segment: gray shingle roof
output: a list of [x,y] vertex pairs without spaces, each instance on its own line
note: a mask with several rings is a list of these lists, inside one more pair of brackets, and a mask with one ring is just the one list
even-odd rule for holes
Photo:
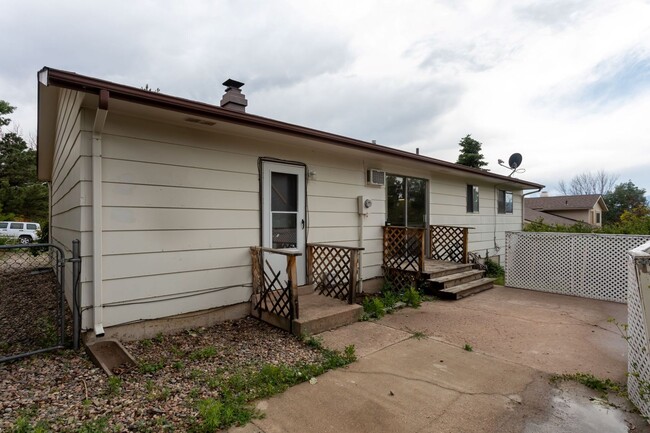
[[[597,202],[602,199],[601,195],[595,194],[590,195],[581,195],[563,196],[547,197],[525,198],[525,207],[535,210],[542,211],[565,210],[574,209],[572,210],[592,209]],[[604,201],[600,205],[606,208]]]

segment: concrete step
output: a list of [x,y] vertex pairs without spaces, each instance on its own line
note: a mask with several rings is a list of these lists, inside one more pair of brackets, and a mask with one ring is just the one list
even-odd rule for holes
[[443,299],[448,299],[457,300],[492,288],[493,286],[494,278],[482,278],[477,280],[472,281],[452,287],[435,292],[435,295]]
[[476,280],[482,278],[484,273],[482,270],[466,270],[468,271],[460,272],[432,279],[427,280],[430,286],[434,290],[440,290],[448,288],[468,282]]
[[343,301],[315,293],[299,296],[299,318],[293,321],[293,333],[298,336],[305,335],[312,335],[343,326],[359,321],[362,315],[363,309],[360,305],[354,304],[351,305]]
[[309,295],[314,293],[314,288],[313,284],[308,284],[301,286],[297,287],[297,292],[298,296],[300,296]]

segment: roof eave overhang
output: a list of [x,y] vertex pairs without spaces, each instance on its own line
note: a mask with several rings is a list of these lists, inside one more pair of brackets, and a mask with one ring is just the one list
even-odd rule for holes
[[48,69],[44,68],[38,72],[37,121],[37,176],[40,181],[52,181],[52,173],[55,144],[56,124],[56,108],[58,101],[58,88],[48,85]]
[[415,161],[451,170],[459,174],[471,174],[492,182],[522,189],[543,189],[543,185],[496,174],[420,155],[343,136],[249,114],[236,112],[208,104],[149,91],[80,75],[75,73],[48,68],[44,68],[41,73],[45,72],[46,85],[76,90],[97,95],[103,90],[108,90],[111,98],[204,117],[219,121],[301,137],[334,145],[364,150],[372,153],[390,156],[411,161]]

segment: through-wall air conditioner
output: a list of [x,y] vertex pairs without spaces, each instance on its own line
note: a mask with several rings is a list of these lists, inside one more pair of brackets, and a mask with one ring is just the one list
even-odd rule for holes
[[367,184],[375,186],[384,186],[386,178],[386,172],[381,170],[373,169],[367,169]]

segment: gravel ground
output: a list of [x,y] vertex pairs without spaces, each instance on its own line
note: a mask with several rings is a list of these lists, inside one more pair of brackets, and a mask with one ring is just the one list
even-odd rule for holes
[[[33,255],[28,252],[20,251],[0,252],[0,358],[58,345],[60,334],[59,324],[60,320],[59,304],[61,293],[58,288],[57,279],[51,267],[48,266],[49,260],[47,254]],[[71,333],[69,315],[66,319],[68,337]]]
[[197,414],[193,403],[197,398],[218,397],[218,390],[211,381],[220,374],[227,375],[243,367],[255,368],[265,364],[279,364],[294,365],[321,361],[322,354],[300,342],[296,337],[251,318],[226,322],[210,328],[201,328],[138,342],[123,343],[140,364],[138,369],[122,373],[118,379],[108,379],[100,369],[96,368],[82,352],[63,351],[33,357],[9,364],[0,364],[0,431],[12,431],[19,417],[27,417],[33,425],[43,420],[51,431],[77,431],[83,424],[87,427],[92,420],[105,420],[112,431],[187,431]]

